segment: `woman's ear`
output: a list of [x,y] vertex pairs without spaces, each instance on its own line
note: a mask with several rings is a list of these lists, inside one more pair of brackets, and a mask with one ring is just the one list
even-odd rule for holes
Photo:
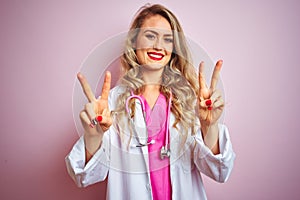
[[136,49],[136,42],[133,38],[131,41],[132,47],[134,49]]

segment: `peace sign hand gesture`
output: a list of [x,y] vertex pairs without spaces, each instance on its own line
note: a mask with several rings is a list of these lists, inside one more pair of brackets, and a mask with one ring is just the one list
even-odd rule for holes
[[80,82],[81,85],[84,93],[88,100],[88,103],[85,105],[84,110],[81,111],[80,116],[81,121],[85,131],[85,134],[94,135],[105,132],[107,130],[108,130],[112,123],[112,120],[110,114],[108,103],[108,98],[110,89],[111,81],[111,76],[110,72],[107,72],[105,76],[104,83],[102,89],[102,93],[97,100],[91,89],[91,88],[86,79],[81,73],[78,73],[77,77]]
[[224,106],[224,102],[221,93],[221,91],[215,89],[219,78],[219,75],[223,62],[224,61],[220,60],[216,63],[212,76],[211,83],[209,88],[207,87],[204,75],[204,62],[201,62],[199,68],[199,94],[198,98],[199,110],[199,117],[202,131],[207,132],[209,128],[217,124],[217,122],[221,115],[223,111]]

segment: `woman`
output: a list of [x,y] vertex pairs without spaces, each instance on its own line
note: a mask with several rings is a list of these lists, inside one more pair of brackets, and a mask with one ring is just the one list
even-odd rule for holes
[[79,139],[66,159],[67,167],[70,175],[79,186],[83,187],[104,180],[108,177],[107,199],[206,199],[201,173],[205,174],[219,182],[225,182],[231,172],[235,156],[231,145],[227,128],[218,123],[224,104],[220,91],[216,90],[216,86],[222,61],[218,61],[213,73],[209,89],[206,85],[203,74],[204,62],[200,63],[198,80],[191,62],[189,53],[182,29],[174,14],[161,5],[153,5],[144,8],[138,13],[131,26],[126,43],[126,48],[122,57],[122,63],[123,75],[118,86],[110,90],[111,75],[108,71],[105,77],[101,96],[96,99],[84,76],[79,73],[78,78],[89,102],[80,114],[80,118],[85,131],[84,135]]

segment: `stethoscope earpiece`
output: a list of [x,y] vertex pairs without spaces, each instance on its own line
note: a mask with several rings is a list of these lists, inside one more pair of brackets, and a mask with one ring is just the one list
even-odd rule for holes
[[153,138],[151,141],[144,144],[140,143],[136,145],[133,145],[133,147],[142,147],[147,146],[153,144],[155,144],[155,140]]

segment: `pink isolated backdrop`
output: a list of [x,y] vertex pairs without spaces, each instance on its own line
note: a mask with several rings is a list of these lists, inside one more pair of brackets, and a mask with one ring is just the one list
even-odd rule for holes
[[[106,183],[98,183],[87,188],[77,188],[68,175],[65,166],[64,158],[79,137],[74,123],[72,107],[72,95],[77,73],[83,61],[96,45],[117,34],[127,30],[130,22],[138,8],[148,2],[143,0],[109,1],[73,1],[69,0],[55,1],[22,0],[17,1],[1,0],[0,5],[0,56],[1,93],[0,144],[0,199],[7,200],[28,199],[59,200],[66,199],[79,200],[84,199],[97,200],[105,198]],[[223,59],[222,79],[226,95],[226,113],[224,122],[229,128],[237,158],[233,172],[227,183],[220,184],[204,177],[208,199],[238,200],[243,199],[299,199],[300,158],[297,154],[300,137],[299,102],[300,81],[298,76],[300,72],[298,59],[300,50],[300,2],[291,0],[283,1],[266,0],[240,1],[236,0],[220,1],[182,1],[166,0],[161,2],[175,13],[181,22],[186,34],[205,49],[213,60]]]

